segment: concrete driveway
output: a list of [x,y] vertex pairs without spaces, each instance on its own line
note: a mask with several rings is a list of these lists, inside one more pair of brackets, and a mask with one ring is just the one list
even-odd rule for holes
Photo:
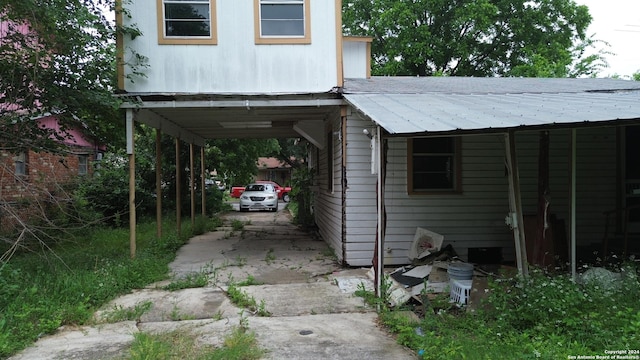
[[[394,338],[377,325],[377,313],[352,293],[360,286],[372,287],[372,282],[366,274],[368,269],[346,269],[341,267],[324,241],[292,225],[290,214],[282,208],[277,212],[231,212],[225,215],[225,226],[216,231],[195,237],[182,247],[170,266],[174,279],[205,271],[209,278],[209,286],[170,292],[160,289],[171,281],[159,283],[118,298],[96,314],[97,325],[78,328],[61,328],[57,334],[44,337],[31,347],[10,359],[124,359],[136,332],[158,333],[178,330],[191,332],[200,344],[221,345],[225,336],[243,321],[256,335],[260,346],[267,350],[265,359],[416,359],[416,354],[397,344]],[[231,303],[225,291],[230,282],[236,283],[248,280],[259,285],[243,286],[242,291],[262,305],[272,315],[265,317],[254,314]],[[150,303],[151,307],[139,320],[111,323],[105,320],[116,309],[132,309]],[[245,225],[240,230],[231,228],[233,223]]]

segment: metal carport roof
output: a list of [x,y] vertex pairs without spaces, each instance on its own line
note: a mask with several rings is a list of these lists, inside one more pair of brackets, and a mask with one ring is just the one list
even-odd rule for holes
[[498,131],[524,127],[577,126],[593,125],[597,123],[625,120],[640,121],[640,82],[611,79],[478,78],[436,77],[421,78],[409,77],[374,77],[370,79],[347,79],[343,91],[343,98],[365,116],[384,128],[388,133],[401,135],[427,133],[477,132]]

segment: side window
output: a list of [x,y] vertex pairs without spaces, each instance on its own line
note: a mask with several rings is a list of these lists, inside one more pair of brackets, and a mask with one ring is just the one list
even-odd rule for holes
[[448,192],[461,192],[461,157],[460,142],[459,138],[453,137],[439,137],[437,138],[416,138],[408,140],[408,172],[407,176],[408,182],[408,192],[411,194],[428,194]]
[[15,161],[15,175],[18,176],[26,176],[27,174],[27,157],[25,152],[20,152],[22,153],[17,154],[14,159]]
[[216,23],[216,0],[157,0],[158,22],[158,40],[159,44],[209,44],[213,45],[217,44]]
[[87,175],[88,173],[88,156],[86,155],[78,155],[78,174],[81,175]]
[[255,40],[256,44],[307,44],[311,43],[310,28],[310,13],[309,0],[254,0],[255,25]]

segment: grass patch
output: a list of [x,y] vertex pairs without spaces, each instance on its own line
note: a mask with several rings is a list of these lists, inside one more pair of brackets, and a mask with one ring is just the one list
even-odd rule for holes
[[112,323],[124,321],[140,321],[142,315],[151,309],[153,306],[152,302],[148,301],[135,305],[134,308],[124,308],[120,306],[115,306],[113,310],[107,311],[103,314],[103,319],[108,322]]
[[204,272],[199,272],[197,273],[190,273],[182,277],[171,282],[170,284],[163,287],[164,290],[175,291],[190,288],[199,288],[204,287],[208,284],[209,280],[208,275]]
[[233,359],[244,360],[261,359],[266,352],[258,346],[254,332],[249,332],[240,327],[236,327],[224,340],[222,346],[216,347],[209,345],[200,345],[196,343],[196,337],[185,331],[176,331],[168,333],[158,334],[136,333],[134,341],[129,352],[129,360],[168,359],[201,360]]
[[[184,223],[179,237],[176,232],[174,219],[168,218],[163,221],[163,237],[156,238],[156,221],[139,221],[136,233],[136,257],[131,259],[129,251],[129,229],[109,228],[85,229],[80,233],[69,233],[67,242],[14,255],[10,262],[0,263],[0,343],[0,358],[7,358],[28,346],[43,335],[50,334],[63,325],[83,325],[91,322],[95,311],[116,297],[144,287],[151,283],[166,279],[169,271],[168,264],[174,260],[176,252],[194,233],[189,224]],[[219,219],[197,220],[198,231],[211,230],[220,225]],[[130,312],[116,311],[113,316],[122,319],[139,317],[143,306]]]
[[267,264],[271,264],[276,259],[273,248],[270,248],[265,256],[265,261]]
[[242,221],[237,219],[233,219],[231,222],[231,227],[233,231],[241,231],[244,229],[245,223]]
[[240,288],[240,283],[234,283],[232,280],[227,289],[227,294],[231,302],[237,306],[247,309],[258,316],[267,317],[271,316],[270,312],[266,310],[265,302],[262,299],[259,304],[254,297],[250,296]]

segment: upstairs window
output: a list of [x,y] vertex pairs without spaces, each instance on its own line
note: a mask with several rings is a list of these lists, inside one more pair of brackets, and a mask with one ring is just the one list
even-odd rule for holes
[[297,43],[306,44],[310,43],[310,15],[309,0],[254,0],[255,4],[256,22],[255,26],[256,32],[256,44]]
[[216,44],[217,40],[216,31],[215,0],[158,0],[158,20],[159,44]]
[[408,190],[410,194],[425,194],[459,192],[461,191],[461,169],[460,162],[461,154],[459,138],[453,137],[441,137],[439,138],[416,138],[408,140]]

